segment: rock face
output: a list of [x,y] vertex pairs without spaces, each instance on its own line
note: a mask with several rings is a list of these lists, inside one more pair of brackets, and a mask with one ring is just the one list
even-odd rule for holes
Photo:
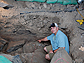
[[20,48],[24,46],[25,42],[23,39],[22,41],[12,42],[9,43],[7,49],[7,51],[5,52],[9,53],[15,51]]
[[62,48],[59,48],[59,49],[55,54],[52,59],[50,63],[72,63],[72,60],[68,53]]
[[[81,19],[79,20],[83,19],[77,11],[74,10],[76,10],[75,7],[77,6],[73,5],[69,5],[65,6],[60,4],[50,4],[35,2],[26,2],[11,0],[3,0],[6,3],[14,6],[13,8],[5,9],[0,7],[0,53],[2,53],[2,52],[7,54],[14,55],[12,56],[20,55],[20,57],[23,63],[49,63],[49,61],[45,59],[45,54],[46,54],[43,49],[43,47],[50,44],[49,42],[44,42],[40,43],[39,44],[37,40],[45,37],[51,34],[49,27],[52,22],[56,22],[59,26],[59,29],[63,31],[68,37],[70,46],[70,55],[73,61],[73,63],[75,62],[78,63],[83,63],[84,59],[84,52],[80,49],[79,51],[79,49],[81,46],[84,47],[84,31],[77,27],[80,26],[79,23],[76,22],[76,20]],[[80,8],[78,9],[83,16],[84,14],[84,10],[83,10]],[[8,53],[6,52],[10,50],[10,52]],[[1,2],[2,0],[0,0]]]
[[48,63],[50,62],[46,60],[45,57],[45,53],[41,51],[44,51],[42,49],[38,49],[36,50],[34,51],[36,52],[28,53],[22,53],[20,56],[20,57],[23,62],[24,63]]

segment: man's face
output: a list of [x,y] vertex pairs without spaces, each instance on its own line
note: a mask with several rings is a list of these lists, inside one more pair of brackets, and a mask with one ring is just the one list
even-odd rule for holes
[[51,31],[52,33],[56,33],[57,32],[57,28],[55,27],[51,27]]

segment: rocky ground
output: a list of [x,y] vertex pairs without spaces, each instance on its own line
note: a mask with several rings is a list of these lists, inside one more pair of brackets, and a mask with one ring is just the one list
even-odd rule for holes
[[[26,2],[20,1],[8,0],[4,0],[5,2],[6,3],[12,6],[11,8],[4,8],[0,7],[0,52],[2,54],[12,55],[10,56],[20,55],[20,56],[22,63],[47,63],[51,62],[45,59],[45,54],[46,54],[44,50],[43,51],[43,47],[50,44],[49,42],[45,42],[39,43],[37,40],[45,37],[51,34],[50,29],[48,28],[52,22],[54,22],[58,23],[59,27],[60,31],[61,30],[68,36],[70,45],[70,54],[69,54],[73,60],[72,62],[75,63],[83,63],[84,61],[84,49],[83,51],[84,43],[84,30],[77,28],[81,25],[75,20],[81,19],[79,20],[83,19],[79,13],[75,10],[76,5],[62,5],[58,3],[52,4],[43,3],[37,2]],[[84,9],[83,11],[80,7],[79,9],[80,13],[84,16]],[[79,48],[82,46],[82,47],[80,50]],[[1,1],[3,0],[0,0]]]

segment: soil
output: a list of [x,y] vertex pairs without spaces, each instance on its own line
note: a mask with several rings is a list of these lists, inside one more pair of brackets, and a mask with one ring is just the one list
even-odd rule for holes
[[[83,63],[84,61],[84,53],[83,49],[84,45],[84,29],[82,29],[83,27],[84,24],[80,25],[76,20],[80,20],[84,18],[83,15],[84,17],[84,10],[81,6],[78,9],[81,14],[81,15],[76,11],[76,6],[78,5],[63,5],[58,3],[52,4],[48,4],[44,2],[45,3],[37,2],[20,1],[10,0],[0,0],[1,2],[3,2],[11,6],[8,6],[4,8],[0,7],[0,36],[1,40],[3,39],[6,43],[10,43],[9,47],[10,45],[17,46],[15,44],[15,43],[20,42],[22,42],[19,45],[26,43],[24,46],[16,48],[18,49],[13,51],[9,53],[7,53],[7,51],[8,49],[4,51],[6,52],[0,51],[3,53],[8,54],[15,56],[16,55],[20,55],[23,63],[49,63],[49,61],[45,59],[45,52],[43,51],[43,47],[47,45],[50,45],[50,42],[45,42],[39,43],[37,40],[45,37],[51,34],[49,27],[52,22],[56,22],[59,26],[59,29],[64,32],[67,36],[69,40],[70,50],[70,54],[69,54],[73,61],[71,62],[79,63]],[[80,50],[79,48],[82,46],[82,47]],[[9,49],[13,46],[7,48],[10,48]],[[78,28],[81,27],[82,27],[82,28]],[[14,45],[12,44],[14,43]],[[2,45],[4,45],[3,43]],[[27,60],[28,59],[30,60]]]

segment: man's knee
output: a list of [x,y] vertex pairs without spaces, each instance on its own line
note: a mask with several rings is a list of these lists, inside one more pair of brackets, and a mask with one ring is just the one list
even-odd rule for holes
[[45,58],[49,60],[50,60],[49,54],[46,54]]
[[47,52],[46,46],[45,48],[44,46],[44,50]]

